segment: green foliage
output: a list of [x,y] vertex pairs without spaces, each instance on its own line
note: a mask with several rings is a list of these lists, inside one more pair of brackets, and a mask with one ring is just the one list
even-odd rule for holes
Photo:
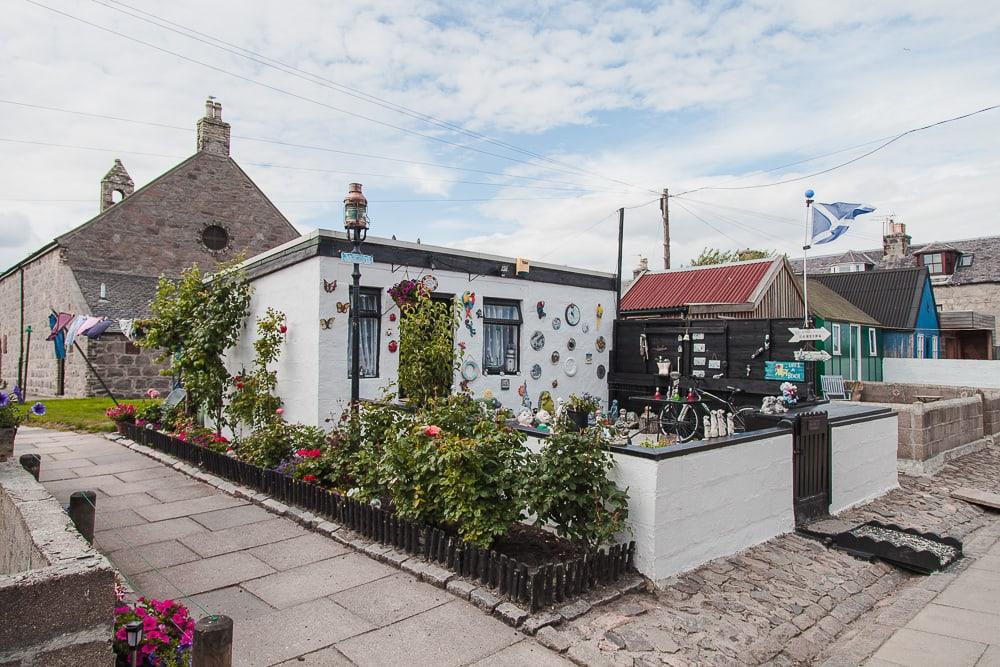
[[578,412],[592,413],[599,409],[600,405],[600,399],[590,394],[586,393],[582,395],[571,394],[568,399],[566,405],[566,409]]
[[527,476],[531,481],[529,488],[529,509],[537,515],[537,524],[554,524],[558,535],[592,546],[611,542],[617,533],[625,529],[628,510],[628,493],[617,488],[606,475],[614,465],[613,457],[606,448],[599,429],[585,429],[580,432],[558,432],[552,435],[543,450],[532,459]]
[[276,411],[282,406],[282,399],[275,394],[277,383],[277,372],[268,368],[269,364],[276,362],[281,353],[281,345],[284,339],[286,319],[284,313],[269,307],[264,315],[256,320],[257,336],[253,344],[255,356],[250,369],[242,368],[238,374],[232,378],[232,388],[229,395],[226,410],[229,421],[233,427],[244,426],[255,431],[268,423],[280,419]]
[[459,305],[457,301],[449,303],[434,301],[426,291],[418,290],[411,295],[410,300],[401,305],[399,365],[398,378],[400,393],[411,405],[422,406],[435,399],[446,397],[451,391],[455,371],[458,367],[454,341],[454,334],[459,322]]
[[157,424],[161,423],[164,413],[162,401],[152,400],[141,402],[135,412],[135,420],[138,422]]
[[252,290],[244,270],[235,265],[243,259],[238,258],[221,266],[211,280],[205,280],[197,264],[183,271],[180,279],[175,281],[161,276],[151,308],[153,318],[145,324],[146,336],[141,345],[162,350],[159,362],[169,361],[171,367],[164,373],[178,375],[184,384],[189,402],[194,409],[204,410],[215,420],[218,429],[222,427],[224,394],[230,376],[222,361],[226,350],[235,344],[247,315]]
[[267,424],[262,428],[238,443],[236,451],[241,459],[265,468],[273,468],[300,449],[311,449],[320,448],[326,440],[326,435],[320,428],[298,424],[291,424],[278,420]]
[[762,249],[749,249],[751,248],[722,251],[718,249],[704,247],[700,255],[691,262],[690,266],[702,266],[713,265],[773,257],[776,253],[772,250]]
[[[115,430],[115,425],[106,418],[106,410],[114,404],[111,398],[104,397],[94,397],[78,399],[46,399],[45,403],[48,409],[44,416],[33,416],[32,421],[36,424],[52,429],[94,432],[106,432]],[[0,420],[0,428],[4,424]]]
[[431,402],[401,436],[386,441],[381,467],[394,507],[400,516],[454,527],[462,540],[486,548],[513,523],[521,517],[524,506],[524,484],[527,460],[523,434],[506,426],[487,413],[471,397],[462,394]]

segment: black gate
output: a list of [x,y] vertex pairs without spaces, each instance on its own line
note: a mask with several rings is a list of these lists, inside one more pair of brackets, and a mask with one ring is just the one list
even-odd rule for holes
[[828,515],[831,498],[831,433],[826,412],[812,412],[798,415],[794,423],[793,438],[793,488],[794,500],[793,505],[796,524],[803,525],[817,519]]

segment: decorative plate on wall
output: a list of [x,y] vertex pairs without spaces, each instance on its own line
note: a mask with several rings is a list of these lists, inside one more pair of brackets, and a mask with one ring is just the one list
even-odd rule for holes
[[479,378],[480,372],[478,364],[473,360],[468,360],[464,362],[461,373],[463,378],[467,381],[471,382]]
[[537,380],[541,377],[542,373],[542,369],[540,365],[536,363],[532,366],[530,371],[530,375],[532,379]]
[[554,350],[551,354],[551,360],[553,364],[555,364],[559,362],[560,358],[560,354],[558,350]]
[[567,349],[571,351],[575,350],[576,346],[576,343],[575,338],[570,338],[567,342]]
[[602,364],[597,366],[596,373],[598,379],[603,379],[606,374],[606,367]]
[[561,327],[561,319],[557,317],[552,319],[552,328],[555,330],[559,330]]
[[543,333],[539,331],[534,331],[530,338],[530,344],[533,350],[541,350],[544,346],[545,342],[545,338]]
[[595,346],[598,352],[603,352],[606,347],[606,340],[603,336],[599,336],[595,342]]
[[565,318],[568,325],[575,326],[580,322],[580,308],[575,304],[570,303],[566,308],[565,313]]
[[432,273],[424,276],[421,280],[421,282],[426,290],[430,292],[434,292],[438,287],[439,283],[436,277]]
[[576,375],[577,371],[577,364],[574,358],[568,358],[565,362],[564,366],[564,370],[566,375],[571,377]]

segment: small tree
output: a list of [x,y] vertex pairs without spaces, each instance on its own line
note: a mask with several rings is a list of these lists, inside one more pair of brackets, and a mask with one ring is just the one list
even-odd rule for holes
[[458,303],[434,301],[426,290],[419,289],[412,292],[407,300],[399,303],[401,312],[400,331],[400,353],[398,379],[400,394],[413,404],[421,406],[434,399],[446,397],[450,394],[455,371],[458,363],[454,343],[454,334],[458,324]]
[[245,271],[237,266],[241,257],[220,266],[214,276],[203,276],[197,264],[183,271],[179,280],[172,280],[161,276],[151,308],[152,318],[146,325],[146,334],[142,346],[160,349],[159,363],[169,361],[170,368],[162,373],[178,376],[186,389],[190,408],[204,409],[215,421],[217,430],[224,424],[223,405],[229,374],[223,362],[224,352],[236,343],[248,311],[252,290]]
[[760,249],[750,249],[722,250],[704,247],[700,255],[691,262],[690,266],[703,266],[721,264],[739,261],[770,258],[776,254],[774,250]]

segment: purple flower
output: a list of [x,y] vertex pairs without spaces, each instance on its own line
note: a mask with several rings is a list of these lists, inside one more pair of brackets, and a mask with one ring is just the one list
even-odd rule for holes
[[10,402],[10,396],[6,392],[0,391],[0,408],[4,408],[8,406]]
[[15,385],[12,391],[13,395],[19,404],[24,402],[24,395],[22,391],[19,386]]
[[45,415],[46,411],[46,406],[40,402],[36,402],[30,409],[32,414],[36,416],[41,416]]

